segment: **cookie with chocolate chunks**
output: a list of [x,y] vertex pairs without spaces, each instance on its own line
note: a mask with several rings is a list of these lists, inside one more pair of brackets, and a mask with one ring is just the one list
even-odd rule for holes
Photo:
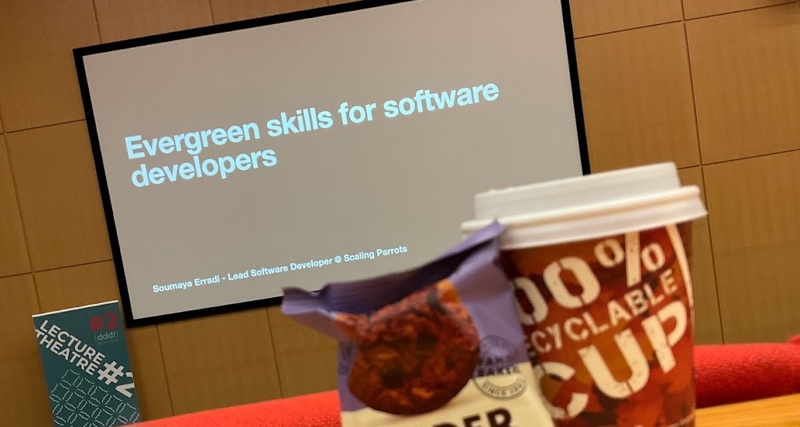
[[348,378],[349,389],[354,396],[373,409],[397,415],[413,415],[431,412],[442,407],[455,397],[470,380],[479,361],[479,334],[468,311],[462,304],[455,288],[449,280],[443,280],[407,296],[396,303],[385,306],[370,315],[339,314],[335,320],[352,338],[359,348]]

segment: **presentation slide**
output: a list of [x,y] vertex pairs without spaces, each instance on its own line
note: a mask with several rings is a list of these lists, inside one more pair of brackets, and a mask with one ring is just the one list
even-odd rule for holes
[[561,5],[558,1],[518,0],[419,0],[121,49],[82,56],[114,224],[123,274],[119,281],[127,288],[130,317],[139,320],[279,297],[284,287],[318,289],[328,282],[358,279],[405,269],[432,259],[462,239],[460,224],[473,216],[473,194],[491,189],[580,175],[582,169]]

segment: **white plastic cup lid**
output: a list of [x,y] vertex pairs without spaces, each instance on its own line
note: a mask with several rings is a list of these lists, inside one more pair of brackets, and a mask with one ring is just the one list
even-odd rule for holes
[[540,246],[585,240],[686,222],[703,217],[707,212],[699,196],[700,192],[698,186],[681,186],[674,163],[655,164],[588,175],[479,193],[475,195],[475,219],[462,223],[462,231],[468,235],[496,219],[507,228],[501,239],[501,248],[506,249]]

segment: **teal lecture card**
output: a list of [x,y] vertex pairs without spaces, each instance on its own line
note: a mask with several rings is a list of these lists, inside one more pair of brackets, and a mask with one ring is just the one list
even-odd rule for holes
[[33,320],[46,380],[55,427],[113,427],[141,421],[140,413],[126,341],[122,316],[117,300],[34,315]]

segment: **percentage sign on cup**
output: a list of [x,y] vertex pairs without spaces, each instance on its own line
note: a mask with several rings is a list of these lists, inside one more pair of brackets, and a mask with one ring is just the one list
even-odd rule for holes
[[638,232],[634,232],[625,234],[625,248],[623,248],[617,239],[606,239],[596,245],[594,251],[599,263],[604,267],[611,268],[618,266],[625,261],[627,282],[628,288],[640,284],[642,271],[641,267],[642,263],[648,272],[655,272],[664,266],[666,261],[664,251],[658,243],[654,242],[647,245],[643,248],[640,247],[640,236]]

